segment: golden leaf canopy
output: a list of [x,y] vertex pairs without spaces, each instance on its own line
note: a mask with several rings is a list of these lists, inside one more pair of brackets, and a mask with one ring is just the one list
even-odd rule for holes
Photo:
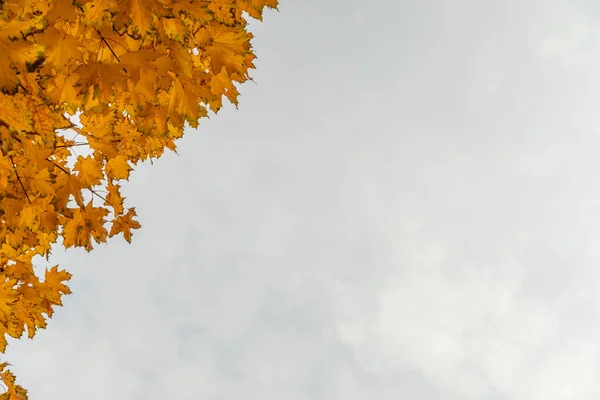
[[[32,338],[38,328],[44,328],[55,306],[61,305],[61,296],[71,292],[66,284],[71,275],[55,266],[41,276],[34,271],[34,257],[49,257],[52,244],[82,247],[89,251],[93,246],[121,233],[130,242],[132,230],[140,227],[134,208],[125,206],[119,181],[128,179],[131,169],[140,161],[160,157],[166,149],[175,150],[175,140],[182,136],[185,123],[197,128],[199,119],[222,108],[223,97],[237,105],[238,85],[248,80],[254,59],[247,17],[261,20],[264,7],[277,8],[277,0],[0,0],[0,180],[0,351],[5,352],[7,336],[19,338],[25,333]],[[8,388],[0,399],[26,399],[27,395],[4,363],[0,365],[0,378]]]

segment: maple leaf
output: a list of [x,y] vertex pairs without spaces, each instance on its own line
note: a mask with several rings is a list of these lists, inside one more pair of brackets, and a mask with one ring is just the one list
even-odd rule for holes
[[80,77],[79,74],[73,72],[67,75],[63,75],[61,74],[51,78],[48,83],[48,94],[54,102],[60,104],[64,103],[70,106],[79,106],[80,102],[77,97],[81,89]]
[[233,2],[230,0],[214,0],[209,3],[207,7],[213,14],[214,19],[227,25],[230,25],[234,23],[235,13],[235,8]]
[[46,61],[54,66],[59,71],[72,65],[76,60],[80,60],[84,54],[80,40],[75,36],[68,35],[64,30],[58,29],[50,25],[39,41],[45,48]]
[[83,197],[81,193],[83,186],[81,179],[77,176],[72,174],[65,174],[57,175],[56,182],[56,195],[54,199],[55,206],[57,209],[64,210],[69,202],[72,195],[73,197],[79,207],[83,207]]
[[74,7],[73,0],[54,0],[50,3],[44,2],[37,2],[40,4],[46,3],[50,6],[48,10],[44,13],[49,26],[61,26],[61,22],[71,25],[80,15],[81,10]]
[[0,282],[0,323],[5,326],[7,325],[11,315],[13,306],[17,299],[17,294],[13,288],[17,280],[5,280],[4,282]]
[[[86,217],[85,226],[90,233],[91,237],[98,243],[105,242],[107,237],[108,232],[105,226],[105,217],[109,212],[106,208],[100,207],[92,207],[92,202],[90,201],[86,207],[84,215]],[[88,252],[92,249],[91,242],[87,242],[89,243],[85,247]]]
[[19,224],[23,226],[32,226],[37,216],[40,212],[40,208],[38,204],[33,204],[29,203],[23,207],[19,213]]
[[16,16],[15,17],[7,21],[0,26],[0,40],[19,40],[36,26],[43,24],[41,18],[33,19],[28,18],[22,19]]
[[218,23],[212,22],[198,31],[195,36],[196,44],[204,49],[206,54],[210,59],[211,68],[214,73],[220,73],[222,68],[226,68],[229,73],[237,73],[242,76],[246,74],[246,65],[244,57],[245,53],[250,50],[250,44],[251,34],[240,28],[236,29],[232,29]]
[[174,41],[181,43],[185,43],[190,33],[190,31],[183,21],[181,19],[171,18],[166,18],[161,20],[162,24],[161,34],[166,37]]
[[[6,266],[5,269],[6,275],[19,280],[25,280],[29,278],[34,272],[31,264],[27,262],[21,261],[16,261],[13,265]],[[15,302],[16,300],[16,292],[15,294]]]
[[15,378],[14,374],[7,369],[9,363],[2,363],[0,366],[0,378],[6,387],[6,392],[0,396],[0,400],[28,400],[27,391],[19,385],[15,384]]
[[81,75],[81,81],[84,86],[91,85],[97,86],[100,92],[99,99],[109,101],[112,95],[113,90],[113,86],[119,89],[127,88],[127,77],[121,74],[122,68],[116,65],[93,61],[79,66],[76,71]]
[[56,192],[52,184],[53,179],[49,172],[47,168],[40,170],[36,171],[31,180],[30,184],[33,191],[38,193],[42,196],[52,195]]
[[[30,43],[22,40],[14,40],[13,35],[21,33],[12,26],[8,28],[4,25],[0,25],[0,53],[4,55],[0,59],[0,88],[12,88],[18,81],[17,77],[18,73],[24,71],[26,67],[26,63],[35,61],[37,57],[37,52],[38,48]],[[25,28],[20,25],[18,29]],[[28,23],[28,27],[32,24]]]
[[62,234],[64,239],[63,245],[67,248],[77,246],[85,247],[86,251],[92,251],[92,238],[98,243],[106,241],[107,231],[104,225],[104,217],[109,213],[105,208],[93,207],[90,201],[83,211],[81,208],[72,209],[73,217],[66,220]]
[[236,105],[238,104],[237,97],[239,93],[225,69],[222,69],[220,73],[213,75],[211,79],[211,90],[216,97],[214,101],[210,102],[211,109],[216,112],[222,105],[222,96],[225,95],[232,103]]
[[24,206],[24,202],[20,199],[8,197],[4,197],[0,202],[1,209],[3,210],[3,218],[10,226],[16,222],[18,214]]
[[123,203],[124,200],[120,193],[119,188],[120,190],[120,185],[114,184],[110,181],[107,187],[108,195],[107,193],[105,205],[112,207],[115,215],[119,215],[123,213],[124,210]]
[[22,147],[25,158],[27,162],[26,166],[30,169],[34,164],[38,170],[46,168],[52,169],[55,165],[47,158],[53,153],[52,149],[45,146],[40,146],[40,144],[30,140],[25,139],[20,139],[19,143]]
[[52,268],[46,269],[45,274],[44,283],[40,290],[44,298],[52,305],[62,305],[61,301],[61,297],[66,294],[71,294],[71,290],[69,288],[64,282],[69,280],[72,276],[70,273],[64,270],[58,270],[58,266],[53,266]]
[[10,96],[0,93],[0,120],[13,129],[19,131],[30,130],[32,127],[32,123],[30,117],[27,112],[24,112],[22,104],[22,100],[20,97]]
[[140,223],[132,219],[137,215],[134,208],[130,208],[126,214],[122,216],[118,216],[112,221],[113,223],[109,236],[112,237],[117,234],[122,232],[124,235],[124,237],[130,244],[132,235],[131,229],[140,229],[141,227]]
[[241,12],[245,11],[253,18],[260,20],[262,20],[262,13],[265,6],[271,8],[276,9],[278,4],[278,0],[237,0],[237,11],[236,9],[238,19],[241,18]]
[[206,89],[199,85],[197,85],[195,81],[184,76],[178,76],[175,80],[169,94],[169,103],[168,108],[170,112],[176,111],[182,115],[194,120],[205,115],[206,111],[200,104],[210,93]]
[[179,43],[174,43],[170,49],[169,47],[170,57],[174,62],[174,67],[170,70],[176,73],[184,76],[188,78],[193,78],[193,68],[191,56],[190,52],[186,49]]
[[131,168],[127,161],[127,157],[121,155],[116,157],[109,160],[106,165],[106,174],[109,179],[128,179]]
[[87,25],[87,23],[97,28],[103,25],[105,21],[111,19],[110,10],[116,8],[116,0],[96,0],[94,1],[86,1],[84,7],[84,17],[82,22]]
[[114,21],[119,25],[122,25],[130,21],[132,27],[134,32],[138,32],[144,36],[153,25],[153,15],[162,16],[167,14],[167,10],[161,2],[157,0],[118,0],[118,7],[119,13]]
[[[141,49],[143,50],[130,51],[120,56],[119,61],[126,69],[129,77],[137,83],[140,79],[140,75],[145,72],[152,72],[148,70],[155,69],[152,62],[161,56],[162,56],[162,53],[154,49]],[[151,89],[152,92],[155,89]]]
[[82,183],[84,185],[88,187],[94,186],[100,183],[100,181],[103,177],[102,167],[102,163],[98,160],[91,156],[87,156],[85,157],[79,156],[75,165],[74,170],[79,171],[78,177]]
[[31,111],[32,127],[36,132],[48,132],[71,127],[72,123],[63,115],[58,115],[50,109],[42,102],[36,102],[32,104],[29,107]]
[[63,224],[63,230],[62,234],[63,238],[63,246],[67,248],[78,245],[83,246],[87,245],[89,241],[89,234],[83,239],[81,237],[81,233],[85,228],[85,221],[83,217],[83,212],[79,209],[72,209],[73,216],[67,219]]

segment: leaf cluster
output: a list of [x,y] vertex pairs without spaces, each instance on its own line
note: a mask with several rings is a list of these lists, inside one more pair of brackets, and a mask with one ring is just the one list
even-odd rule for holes
[[[83,247],[89,252],[95,244],[119,234],[130,242],[133,230],[140,227],[134,208],[126,206],[120,188],[138,162],[159,157],[168,149],[175,150],[175,141],[182,136],[186,124],[196,128],[200,119],[222,108],[224,98],[237,105],[238,85],[248,80],[254,59],[247,17],[261,19],[264,7],[277,8],[276,0],[5,0],[0,5],[0,349],[4,353],[7,335],[18,339],[26,332],[31,339],[61,303],[62,295],[71,293],[66,283],[72,275],[56,266],[46,270],[43,277],[35,273],[33,259],[37,256],[49,257],[52,245],[59,242],[66,247]],[[0,399],[26,399],[25,390],[14,383],[14,376],[0,363],[0,378],[8,388]],[[70,139],[65,132],[75,132]]]

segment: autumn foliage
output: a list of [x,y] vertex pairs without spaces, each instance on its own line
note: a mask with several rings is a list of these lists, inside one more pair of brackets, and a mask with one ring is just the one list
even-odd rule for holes
[[[8,336],[19,338],[26,333],[31,339],[53,314],[53,306],[61,305],[61,296],[71,292],[66,284],[71,275],[57,266],[43,271],[35,271],[36,258],[49,257],[52,245],[76,246],[91,250],[93,246],[121,233],[130,242],[133,229],[139,228],[134,208],[125,205],[120,186],[138,162],[161,156],[166,149],[175,150],[175,140],[182,137],[185,124],[197,128],[199,119],[219,110],[225,98],[237,105],[237,85],[249,79],[248,70],[254,67],[247,18],[261,19],[264,7],[277,7],[278,0],[0,0],[0,351],[5,352]],[[26,399],[26,391],[17,385],[5,362],[0,365],[0,378],[8,388],[0,399]]]

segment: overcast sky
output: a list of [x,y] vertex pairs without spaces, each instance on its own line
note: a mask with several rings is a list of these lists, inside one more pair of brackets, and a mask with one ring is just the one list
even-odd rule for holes
[[434,400],[443,399],[538,400],[600,399],[600,97],[600,6],[597,1],[537,0],[374,0],[283,0],[279,12],[267,12],[263,24],[252,24],[258,58],[253,82],[242,86],[239,111],[230,106],[179,141],[179,156],[171,154],[138,169],[124,189],[129,206],[135,206],[143,228],[135,232],[131,246],[118,237],[90,252],[56,250],[53,261],[73,272],[73,293],[35,340],[12,341],[7,356],[21,384],[30,390],[31,399],[236,400]]

